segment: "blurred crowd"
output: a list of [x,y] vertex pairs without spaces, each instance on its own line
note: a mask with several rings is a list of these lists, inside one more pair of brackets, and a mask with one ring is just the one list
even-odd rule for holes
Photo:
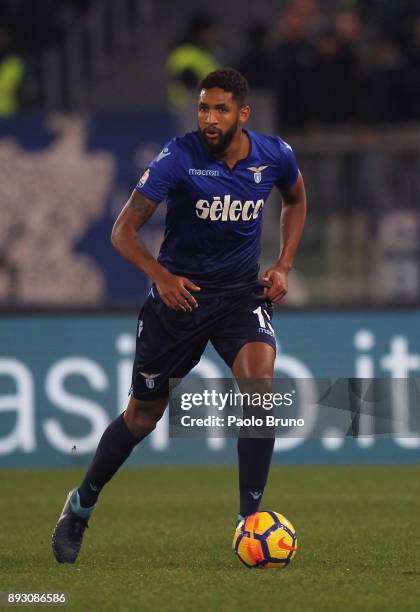
[[[378,124],[420,119],[420,5],[406,0],[358,0],[341,2],[336,10],[329,15],[321,12],[317,0],[292,0],[282,12],[275,32],[263,26],[250,32],[251,48],[238,64],[248,77],[251,85],[268,88],[276,93],[278,125],[287,129],[306,129],[327,124],[359,123]],[[260,59],[252,65],[250,61],[251,55]],[[264,74],[265,82],[260,81]]]
[[[420,0],[285,0],[275,12],[270,23],[252,22],[239,38],[241,43],[234,48],[232,32],[239,25],[219,20],[212,14],[194,14],[190,20],[183,18],[185,31],[168,52],[166,71],[168,79],[168,98],[172,108],[181,107],[204,74],[222,64],[235,66],[247,77],[253,91],[269,92],[275,102],[276,127],[281,130],[308,131],[334,125],[377,125],[420,120]],[[42,108],[42,84],[48,77],[43,59],[49,48],[62,44],[71,24],[77,21],[87,32],[95,27],[95,11],[98,5],[91,0],[35,0],[0,0],[0,116],[11,116],[21,109]],[[89,49],[83,49],[83,69],[89,79]],[[128,13],[134,11],[140,0],[127,1]],[[68,70],[64,53],[60,70]],[[104,3],[109,9],[111,2]]]
[[318,0],[290,0],[283,7],[277,19],[270,23],[252,23],[246,31],[242,53],[230,58],[227,44],[225,54],[219,52],[224,45],[223,36],[226,25],[209,16],[194,16],[187,34],[172,51],[168,59],[169,84],[176,82],[187,88],[197,84],[202,74],[200,59],[189,66],[181,65],[174,79],[174,55],[190,46],[207,54],[207,65],[210,57],[238,68],[247,78],[252,89],[269,92],[274,96],[278,129],[298,131],[318,130],[331,125],[380,125],[420,119],[420,3],[415,0],[337,0],[328,12]]
[[36,2],[29,2],[25,0],[0,0],[0,21],[2,29],[7,30],[14,48],[23,54],[36,53],[47,48],[53,44],[60,41],[65,31],[66,24],[76,18],[86,18],[91,4],[91,0],[52,0],[36,0]]
[[[33,2],[22,0],[0,0],[0,117],[13,116],[22,109],[39,108],[42,104],[42,81],[48,76],[43,74],[43,56],[50,49],[63,44],[68,26],[76,21],[81,23],[90,21],[91,0],[37,0]],[[64,64],[61,69],[66,70]]]

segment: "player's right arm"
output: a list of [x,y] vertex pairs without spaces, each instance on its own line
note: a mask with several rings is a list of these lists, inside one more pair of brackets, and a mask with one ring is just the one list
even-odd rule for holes
[[169,308],[182,311],[190,311],[198,305],[195,299],[188,289],[195,291],[201,290],[197,286],[186,278],[178,276],[172,274],[156,260],[146,247],[139,234],[141,228],[155,212],[158,205],[135,189],[116,220],[112,230],[111,239],[112,244],[119,254],[148,276],[155,284],[162,300]]

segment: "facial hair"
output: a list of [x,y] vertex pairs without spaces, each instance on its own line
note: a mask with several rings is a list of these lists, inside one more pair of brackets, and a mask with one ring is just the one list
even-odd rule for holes
[[232,141],[236,133],[239,123],[237,122],[223,134],[221,134],[220,139],[217,143],[213,143],[208,141],[205,136],[205,130],[208,128],[202,129],[199,128],[200,135],[204,146],[209,153],[214,156],[219,156],[223,154],[226,150]]

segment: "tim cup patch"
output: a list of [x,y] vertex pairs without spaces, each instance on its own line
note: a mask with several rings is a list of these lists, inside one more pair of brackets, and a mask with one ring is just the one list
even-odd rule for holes
[[143,187],[145,183],[146,183],[148,179],[150,174],[150,170],[148,168],[144,173],[139,181],[139,187]]

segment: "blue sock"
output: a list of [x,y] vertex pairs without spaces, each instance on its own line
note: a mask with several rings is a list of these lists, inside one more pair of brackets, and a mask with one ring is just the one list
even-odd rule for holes
[[89,468],[81,484],[78,489],[81,503],[84,508],[88,508],[94,506],[103,487],[114,475],[131,453],[140,440],[135,438],[129,430],[122,415],[119,415],[107,428],[104,432],[99,442],[95,455]]
[[89,518],[95,507],[95,505],[86,508],[81,506],[79,493],[76,489],[70,500],[70,505],[71,509],[74,513],[82,518]]
[[244,438],[238,437],[239,480],[240,504],[239,514],[245,517],[258,511],[261,500],[267,479],[273,451],[275,438]]

